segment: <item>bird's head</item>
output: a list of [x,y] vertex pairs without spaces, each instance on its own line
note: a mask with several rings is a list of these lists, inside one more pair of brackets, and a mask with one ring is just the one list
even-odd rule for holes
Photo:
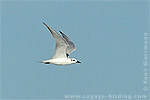
[[81,63],[81,62],[75,59],[76,58],[71,58],[71,62],[74,63]]

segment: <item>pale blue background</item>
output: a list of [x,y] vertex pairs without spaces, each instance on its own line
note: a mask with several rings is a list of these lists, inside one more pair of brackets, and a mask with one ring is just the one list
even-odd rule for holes
[[[64,94],[101,94],[114,93],[137,94],[146,94],[143,90],[143,68],[142,64],[143,58],[143,35],[145,32],[149,32],[149,5],[148,1],[76,1],[20,1],[7,2],[3,1],[1,3],[1,40],[2,51],[1,78],[1,98],[6,99],[53,99],[64,98]],[[82,64],[77,64],[66,66],[46,65],[36,62],[50,58],[54,55],[55,42],[52,36],[47,29],[42,23],[42,20],[57,31],[61,30],[73,40],[77,48],[77,50],[70,56],[76,58],[82,61]]]

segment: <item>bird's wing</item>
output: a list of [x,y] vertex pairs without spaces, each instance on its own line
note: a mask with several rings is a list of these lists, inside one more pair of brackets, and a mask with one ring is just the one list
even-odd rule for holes
[[69,46],[67,47],[67,51],[65,52],[69,55],[68,56],[75,50],[76,50],[74,43],[66,36],[63,32],[59,31],[62,35],[63,38],[68,42]]
[[49,30],[53,36],[56,42],[55,55],[54,54],[53,58],[63,58],[67,57],[66,52],[67,49],[69,45],[67,41],[62,37],[54,30],[45,23],[43,21],[43,23]]

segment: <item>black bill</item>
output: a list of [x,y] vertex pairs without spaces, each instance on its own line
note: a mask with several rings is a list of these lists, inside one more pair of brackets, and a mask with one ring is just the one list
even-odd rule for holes
[[78,63],[82,63],[79,61],[75,62]]

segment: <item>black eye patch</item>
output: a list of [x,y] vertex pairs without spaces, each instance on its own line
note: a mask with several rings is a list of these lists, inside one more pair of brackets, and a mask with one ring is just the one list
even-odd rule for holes
[[72,60],[70,61],[76,61],[74,60],[70,59]]

